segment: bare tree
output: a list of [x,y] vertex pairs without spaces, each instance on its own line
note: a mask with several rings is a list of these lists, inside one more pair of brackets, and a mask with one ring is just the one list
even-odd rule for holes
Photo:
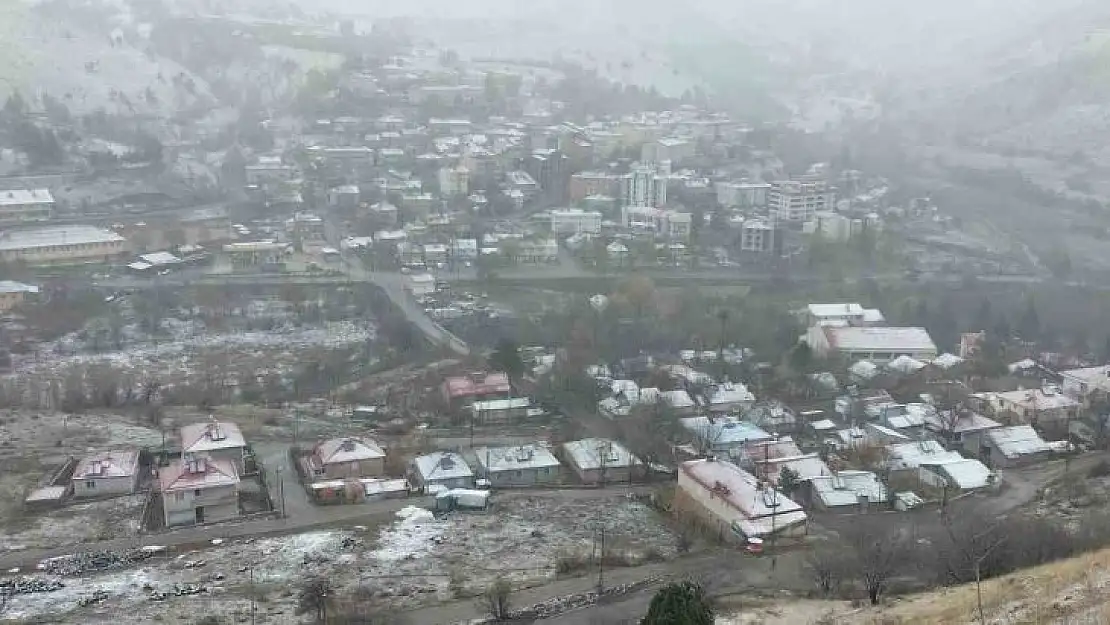
[[326,577],[316,577],[307,581],[299,591],[297,614],[314,613],[316,622],[326,623],[329,602],[333,593],[331,583]]
[[498,622],[510,620],[512,616],[511,602],[512,586],[508,581],[502,578],[497,578],[486,590],[483,594],[481,599],[482,605],[491,618]]
[[870,603],[875,606],[879,603],[891,579],[898,573],[908,552],[908,545],[905,536],[900,529],[875,517],[863,517],[845,532],[843,537],[850,551],[846,563],[855,572],[867,593]]

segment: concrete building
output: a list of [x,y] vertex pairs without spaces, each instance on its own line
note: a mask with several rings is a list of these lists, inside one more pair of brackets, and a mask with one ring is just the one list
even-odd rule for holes
[[887,362],[903,355],[921,361],[930,361],[937,356],[937,348],[925,329],[917,327],[856,327],[833,325],[815,325],[807,331],[805,340],[814,353],[823,358],[831,356],[840,357],[849,361],[866,360],[873,362]]
[[1088,406],[1093,397],[1110,395],[1110,365],[1103,365],[1099,366],[1066,370],[1060,372],[1062,379],[1062,389],[1064,393]]
[[296,169],[291,165],[284,164],[279,156],[260,156],[257,163],[245,166],[245,183],[250,186],[262,186],[281,183],[292,179],[296,173]]
[[835,195],[825,182],[820,180],[792,180],[773,182],[767,193],[767,201],[770,212],[777,221],[799,225],[812,220],[816,212],[831,210],[835,205]]
[[986,488],[996,483],[996,476],[988,467],[978,460],[970,459],[957,460],[937,463],[923,463],[919,468],[919,477],[920,481],[935,488],[948,489],[949,493],[953,494]]
[[769,223],[760,219],[747,219],[741,224],[740,248],[742,252],[761,253],[772,252],[774,243],[774,229]]
[[360,188],[356,185],[342,185],[330,189],[328,193],[328,203],[330,207],[345,209],[354,209],[358,207],[360,202]]
[[603,216],[600,212],[592,211],[586,211],[569,207],[568,209],[555,209],[550,212],[552,232],[558,236],[566,236],[578,234],[600,234]]
[[135,450],[119,450],[89,455],[82,459],[75,468],[71,481],[75,497],[95,497],[125,495],[137,492],[139,483],[139,452]]
[[862,230],[862,225],[855,222],[859,222],[846,216],[830,211],[817,211],[810,220],[805,223],[802,231],[831,241],[846,242]]
[[379,477],[385,475],[384,464],[386,454],[376,442],[370,439],[351,437],[340,437],[317,443],[308,459],[309,474],[315,479],[337,479],[371,477]]
[[722,417],[712,418],[704,416],[681,418],[681,425],[689,433],[695,444],[702,452],[728,458],[738,456],[746,443],[773,440],[773,436],[760,428],[745,421],[732,417]]
[[72,225],[68,226],[55,226],[24,230],[7,231],[0,234],[0,260],[7,262],[21,262],[31,265],[50,265],[96,263],[110,262],[126,252],[126,239],[115,232],[87,225]]
[[408,477],[413,487],[420,492],[427,494],[432,487],[440,487],[445,489],[468,488],[474,486],[474,476],[469,466],[460,454],[442,451],[419,456],[412,460],[409,467]]
[[977,413],[968,411],[953,411],[936,412],[926,415],[926,428],[951,446],[958,446],[966,453],[974,457],[980,457],[983,453],[987,434],[992,430],[1002,427],[1000,423]]
[[483,372],[474,372],[467,375],[447,377],[441,385],[441,392],[446,404],[453,407],[468,405],[475,401],[503,398],[508,398],[513,391],[507,374],[500,372],[487,373]]
[[655,226],[657,234],[668,239],[681,241],[685,241],[689,240],[692,230],[692,214],[687,212],[682,212],[674,210],[658,210],[655,214]]
[[645,143],[641,149],[641,161],[650,164],[657,164],[668,162],[675,164],[680,164],[694,158],[696,150],[695,143],[687,139],[674,137],[668,137]]
[[703,400],[704,407],[714,413],[725,413],[748,410],[754,406],[756,399],[746,386],[738,382],[726,382],[719,384],[715,384],[706,389]]
[[618,182],[620,178],[605,172],[589,171],[572,174],[569,184],[568,201],[573,202],[580,202],[595,196],[602,196],[613,197],[619,194]]
[[244,473],[245,458],[248,454],[248,449],[244,438],[238,426],[230,422],[221,422],[214,420],[183,426],[179,432],[183,455],[195,457],[207,457],[212,459],[230,462],[237,476]]
[[470,173],[467,168],[460,165],[453,167],[448,167],[440,169],[438,173],[438,178],[440,194],[445,197],[465,196],[469,193],[470,179]]
[[720,182],[715,185],[718,203],[727,208],[752,208],[763,207],[767,205],[768,192],[772,186],[768,183],[738,182]]
[[159,484],[164,512],[164,520],[167,527],[218,522],[234,519],[240,516],[239,497],[240,478],[233,463],[229,460],[213,458],[201,455],[186,455],[182,459],[174,460],[170,465],[159,470]]
[[539,186],[533,176],[525,171],[517,170],[506,173],[506,182],[510,191],[518,191],[528,198],[534,197],[539,192]]
[[635,165],[631,172],[622,176],[620,180],[620,196],[621,206],[645,206],[659,208],[666,206],[667,200],[667,182],[665,178],[657,174],[653,167],[642,165]]
[[720,460],[705,459],[684,462],[679,467],[674,509],[680,513],[692,514],[715,530],[720,539],[735,541],[770,537],[799,538],[805,535],[807,527],[807,517],[800,505],[732,463]]
[[48,222],[52,218],[55,201],[50,191],[46,189],[35,189],[31,190],[0,190],[0,227],[4,227],[32,223]]
[[522,398],[502,398],[474,401],[470,406],[471,417],[475,423],[484,424],[508,423],[527,418],[531,407],[531,400],[526,397]]
[[1056,387],[1046,385],[1042,388],[993,393],[987,394],[989,404],[996,415],[1007,415],[1015,419],[1018,424],[1035,424],[1062,423],[1078,416],[1081,406],[1079,401],[1065,394]]
[[890,501],[890,492],[875,473],[867,471],[841,471],[837,473],[804,479],[800,489],[800,497],[816,510],[832,512],[865,512],[870,509],[886,509]]
[[542,149],[534,151],[524,162],[524,168],[538,184],[540,190],[549,202],[565,202],[569,182],[568,157],[557,149]]
[[405,289],[410,292],[413,297],[418,298],[435,293],[435,279],[433,275],[429,273],[423,272],[419,273],[410,274],[406,277],[405,284]]
[[807,328],[820,324],[832,324],[841,323],[856,327],[881,325],[886,319],[879,309],[868,309],[857,303],[832,303],[828,304],[820,303],[818,304],[809,304],[805,311]]
[[478,467],[478,476],[486,479],[495,487],[526,487],[558,482],[561,478],[561,464],[549,450],[538,445],[524,445],[513,447],[480,447],[473,449]]
[[618,442],[606,439],[589,438],[580,440],[567,442],[562,445],[563,458],[584,484],[599,485],[610,483],[628,483],[643,476],[645,467],[642,462],[625,447]]
[[18,282],[6,280],[0,280],[0,312],[5,312],[23,304],[29,295],[37,295],[39,292],[39,287]]

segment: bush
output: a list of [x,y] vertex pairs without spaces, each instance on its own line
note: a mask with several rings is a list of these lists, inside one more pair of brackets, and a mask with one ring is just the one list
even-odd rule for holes
[[1088,473],[1088,478],[1100,478],[1110,476],[1110,463],[1106,460],[1101,460],[1091,468]]

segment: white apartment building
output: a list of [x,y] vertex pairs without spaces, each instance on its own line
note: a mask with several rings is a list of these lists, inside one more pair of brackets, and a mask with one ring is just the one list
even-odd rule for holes
[[551,210],[551,228],[553,233],[557,235],[592,234],[599,234],[601,230],[602,214],[596,211],[587,211],[579,209],[568,208]]
[[669,137],[645,143],[641,149],[641,160],[646,163],[658,164],[663,162],[680,163],[695,157],[695,142],[683,138]]
[[440,194],[444,197],[449,197],[467,195],[469,191],[469,187],[470,175],[469,170],[462,166],[458,166],[440,169],[438,173],[438,178]]
[[55,201],[49,190],[43,189],[33,190],[8,190],[0,191],[0,226],[4,226],[49,221],[52,217]]
[[683,212],[672,210],[660,210],[655,212],[655,225],[656,233],[669,239],[676,240],[688,240],[691,234],[692,222],[692,214],[687,212]]
[[635,165],[631,172],[621,177],[621,200],[622,206],[641,206],[662,207],[666,205],[667,199],[667,179],[658,175],[651,166]]
[[847,241],[855,234],[862,230],[862,221],[857,219],[853,220],[846,216],[830,211],[817,211],[812,219],[804,224],[803,231],[809,234],[814,234],[829,240],[842,242]]
[[72,264],[106,262],[125,252],[126,240],[117,233],[88,225],[46,227],[32,230],[16,230],[0,234],[0,260],[7,262],[21,261],[31,265]]
[[791,223],[803,223],[813,220],[815,214],[820,211],[829,211],[834,207],[835,195],[824,180],[803,181],[792,180],[790,181],[779,181],[772,183],[767,193],[767,202],[772,215],[779,221]]

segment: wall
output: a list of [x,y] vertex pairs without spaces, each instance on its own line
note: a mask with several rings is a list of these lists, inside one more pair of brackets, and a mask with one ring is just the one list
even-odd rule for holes
[[324,474],[328,479],[342,479],[354,477],[376,477],[384,475],[384,458],[378,458],[374,459],[367,459],[356,462],[341,462],[328,464],[324,466],[325,471]]
[[10,250],[0,253],[0,257],[6,261],[12,261],[19,260],[34,265],[42,265],[87,262],[106,262],[119,255],[125,251],[123,241],[108,242],[77,245],[61,245],[23,250]]
[[522,487],[554,483],[560,481],[560,472],[559,467],[544,467],[542,468],[528,468],[517,470],[508,470],[487,473],[487,477],[494,487]]
[[[96,497],[112,495],[125,495],[135,492],[138,479],[137,472],[134,476],[126,477],[116,477],[108,478],[102,477],[90,479],[73,479],[74,497]],[[95,485],[91,488],[87,486],[89,482]]]
[[[220,487],[202,489],[199,498],[192,490],[167,493],[163,493],[163,503],[167,526],[196,524],[196,510],[199,506],[204,508],[204,522],[208,523],[231,519],[239,516],[238,496],[238,486],[224,486]],[[183,495],[179,501],[177,494]]]

